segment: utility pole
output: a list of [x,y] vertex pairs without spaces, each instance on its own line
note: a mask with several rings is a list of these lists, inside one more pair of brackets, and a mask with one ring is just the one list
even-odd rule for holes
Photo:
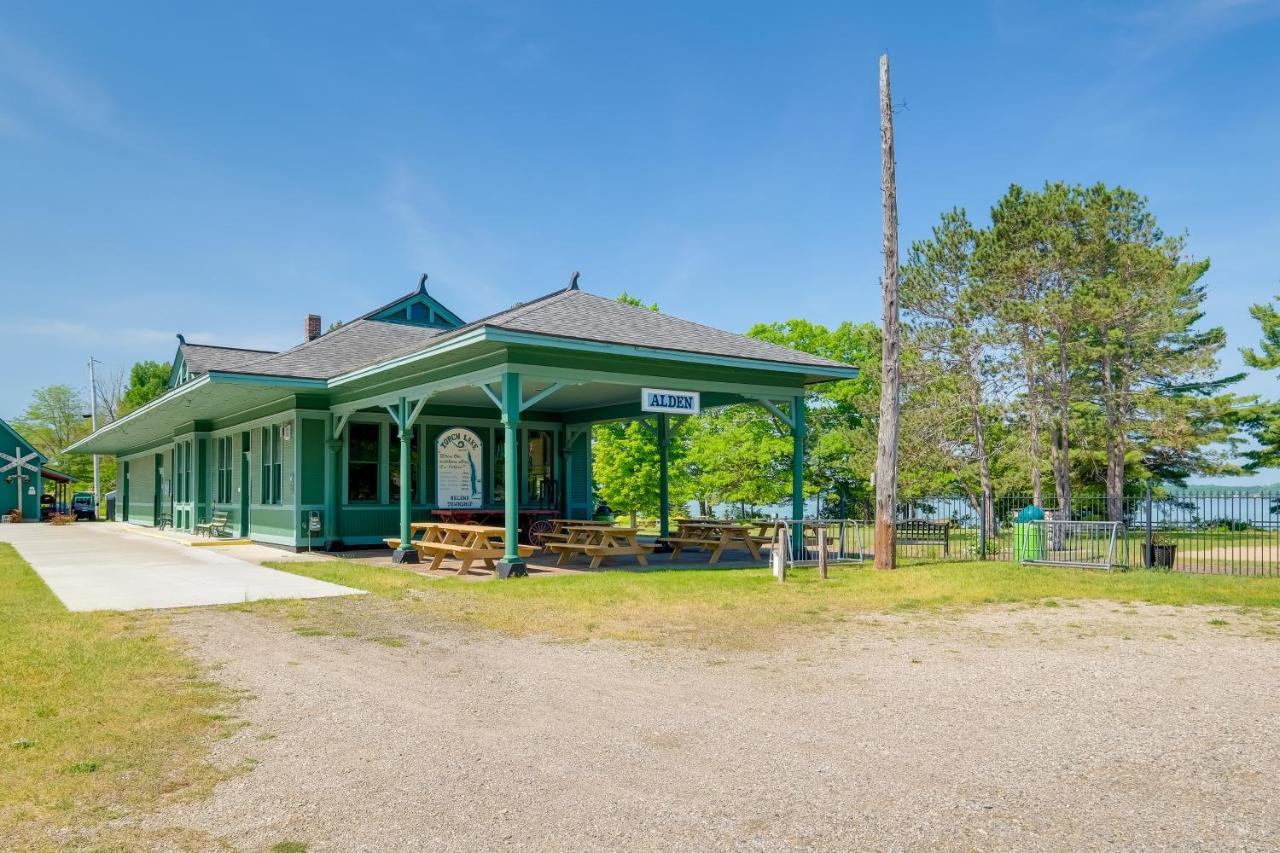
[[[91,428],[94,433],[98,428],[97,414],[97,406],[98,398],[94,366],[96,362],[91,354],[88,363],[91,398]],[[98,517],[100,501],[100,457],[96,452],[93,456],[94,502],[94,518]]]
[[882,159],[883,244],[884,268],[882,285],[883,307],[881,391],[875,479],[876,499],[875,535],[875,568],[888,570],[896,568],[896,532],[894,524],[897,504],[897,467],[900,397],[898,280],[899,276],[898,231],[892,104],[890,85],[889,59],[887,54],[880,56],[879,71],[881,147]]

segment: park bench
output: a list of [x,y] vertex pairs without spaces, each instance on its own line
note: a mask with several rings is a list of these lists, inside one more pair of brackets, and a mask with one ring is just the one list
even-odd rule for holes
[[937,522],[917,519],[895,521],[895,536],[897,545],[942,545],[943,556],[949,556],[949,550],[950,524],[946,522]]
[[203,535],[211,537],[215,535],[221,536],[228,534],[229,520],[229,513],[224,511],[215,511],[210,521],[197,524],[194,531],[197,535]]

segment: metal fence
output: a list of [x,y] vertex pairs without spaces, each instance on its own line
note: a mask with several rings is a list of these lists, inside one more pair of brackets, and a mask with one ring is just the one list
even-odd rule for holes
[[[1116,544],[1115,563],[1120,566],[1162,568],[1195,573],[1280,577],[1280,492],[1234,491],[1190,491],[1165,494],[1127,495],[1120,501],[1120,518],[1111,518],[1105,496],[1074,497],[1067,513],[1048,495],[1042,505],[1050,520],[1115,521],[1124,526]],[[997,497],[989,520],[981,510],[981,500],[967,496],[939,496],[903,501],[899,515],[897,557],[923,561],[988,559],[1014,561],[1014,524],[1019,511],[1033,502],[1028,494]],[[866,542],[868,554],[874,546]]]

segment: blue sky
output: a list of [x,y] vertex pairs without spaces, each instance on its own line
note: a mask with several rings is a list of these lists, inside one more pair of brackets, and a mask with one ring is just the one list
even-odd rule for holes
[[[562,3],[250,4],[0,3],[0,302],[7,310],[0,342],[0,418],[19,414],[34,387],[55,382],[85,383],[82,366],[90,351],[111,370],[142,358],[171,358],[177,331],[192,340],[279,349],[298,342],[307,311],[345,320],[410,289],[426,270],[432,293],[467,319],[562,286],[577,268],[585,288],[612,296],[625,289],[679,315],[740,331],[759,320],[797,315],[824,322],[877,319],[880,226],[876,61],[886,49],[894,64],[903,245],[926,234],[940,212],[958,204],[980,218],[1011,182],[1038,185],[1047,179],[1126,184],[1146,194],[1167,231],[1187,231],[1192,254],[1212,257],[1207,320],[1229,330],[1225,368],[1239,366],[1238,347],[1257,341],[1246,307],[1280,290],[1280,1],[1175,0],[1144,4]],[[1252,376],[1246,389],[1275,395],[1275,377]]]

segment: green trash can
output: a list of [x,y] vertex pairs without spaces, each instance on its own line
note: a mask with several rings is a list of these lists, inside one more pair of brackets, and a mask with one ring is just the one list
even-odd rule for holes
[[1018,563],[1029,561],[1043,560],[1045,556],[1044,529],[1042,524],[1036,523],[1044,520],[1044,512],[1038,507],[1030,505],[1021,510],[1017,517],[1014,530],[1015,538],[1014,546],[1015,558]]

